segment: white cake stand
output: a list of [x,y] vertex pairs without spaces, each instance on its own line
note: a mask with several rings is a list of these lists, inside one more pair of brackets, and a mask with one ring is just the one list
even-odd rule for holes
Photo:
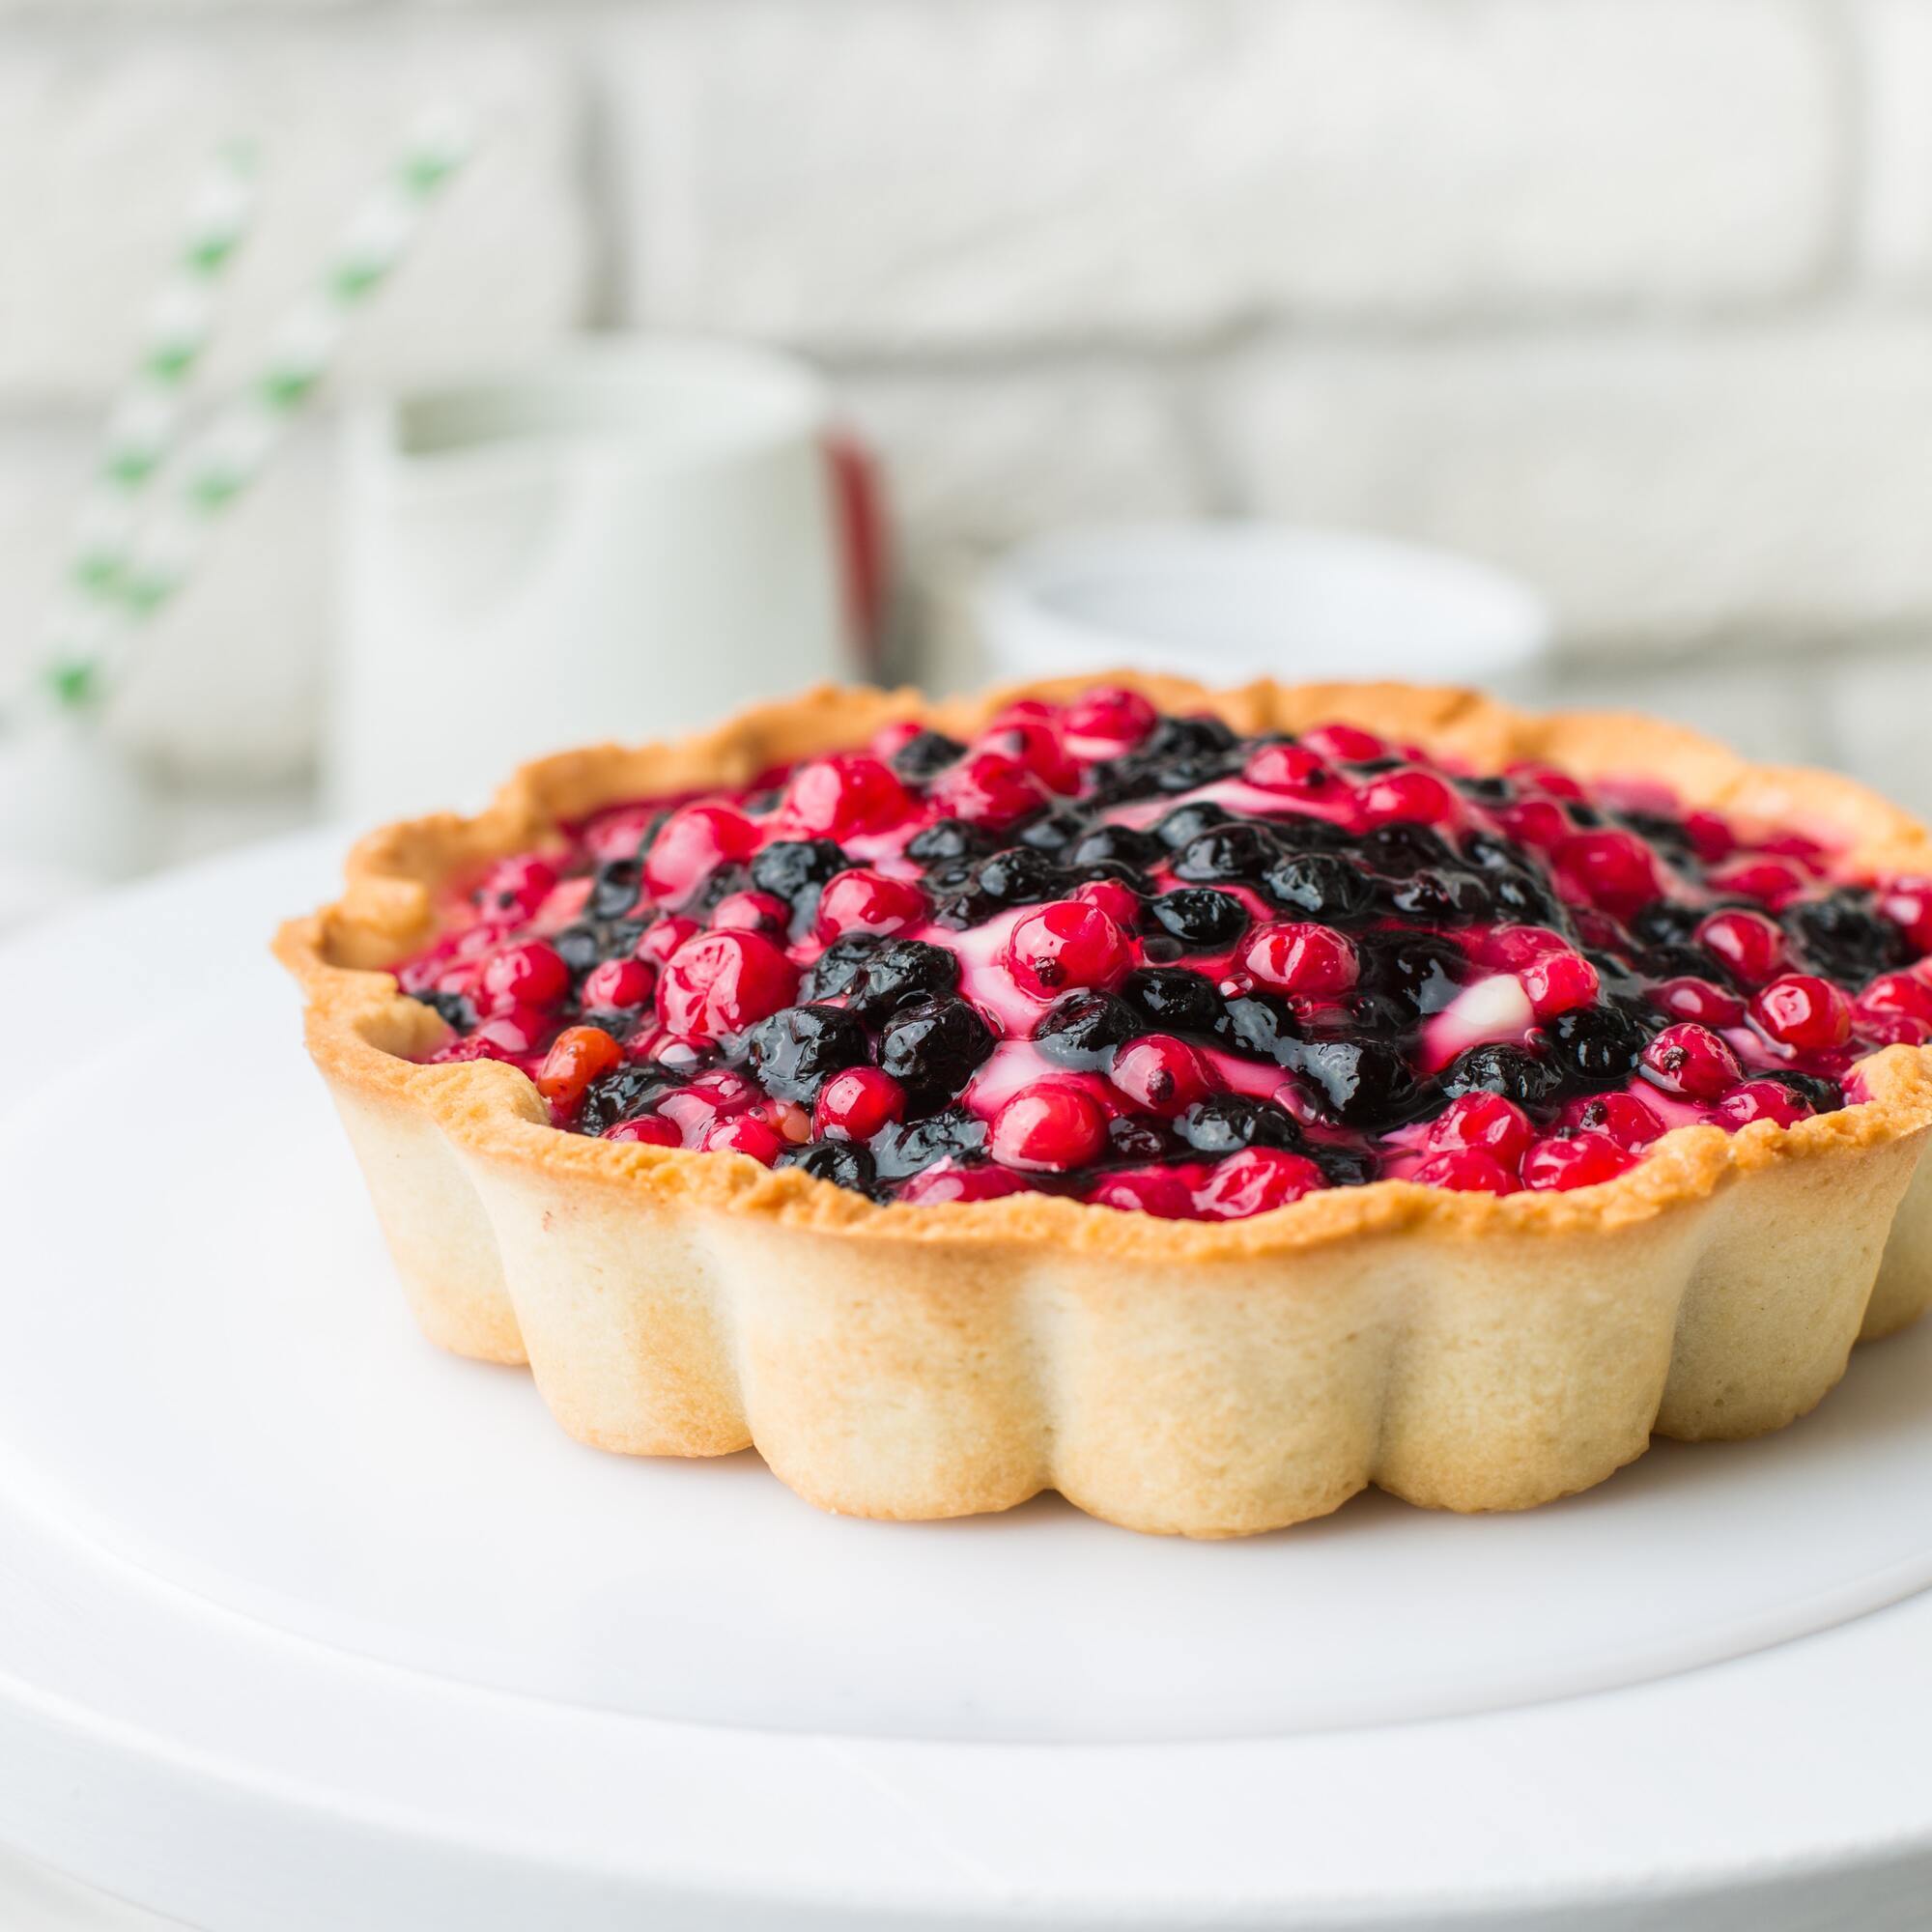
[[1761,1444],[1661,1449],[1598,1492],[1521,1517],[1455,1520],[1365,1497],[1326,1523],[1243,1544],[1199,1546],[1132,1537],[1044,1499],[1001,1520],[896,1527],[818,1517],[744,1456],[707,1464],[631,1463],[577,1448],[551,1426],[526,1377],[442,1357],[414,1337],[263,941],[275,916],[326,893],[340,841],[305,839],[176,876],[0,951],[0,1009],[14,1020],[16,1076],[0,1118],[0,1839],[98,1888],[214,1932],[820,1925],[1517,1925],[1916,1926],[1932,1876],[1932,1330],[1866,1351],[1819,1415]]

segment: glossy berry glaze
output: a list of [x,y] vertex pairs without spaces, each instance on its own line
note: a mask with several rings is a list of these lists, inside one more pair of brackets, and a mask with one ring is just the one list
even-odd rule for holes
[[866,751],[815,758],[735,794],[614,807],[575,828],[563,849],[503,860],[445,906],[441,939],[399,970],[400,984],[455,1029],[434,1060],[503,1059],[530,1074],[562,1128],[619,1141],[742,1153],[885,1200],[931,1204],[1038,1189],[1168,1217],[1244,1218],[1321,1188],[1391,1178],[1500,1194],[1611,1179],[1673,1125],[1793,1121],[1845,1104],[1855,1061],[1886,1044],[1932,1040],[1932,879],[1854,880],[1813,838],[1686,810],[1653,782],[1581,784],[1544,767],[1479,776],[1344,724],[1246,741],[1211,718],[1159,717],[1135,694],[1098,689],[1063,707],[1017,703],[967,747],[909,724],[891,726]]

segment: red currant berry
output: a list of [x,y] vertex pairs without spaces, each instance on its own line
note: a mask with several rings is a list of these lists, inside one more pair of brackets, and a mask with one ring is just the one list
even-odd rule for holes
[[1195,1047],[1173,1036],[1156,1034],[1140,1037],[1116,1050],[1109,1077],[1115,1089],[1138,1109],[1165,1117],[1176,1116],[1210,1092],[1212,1083],[1207,1065]]
[[1712,914],[1699,923],[1694,933],[1697,942],[1750,985],[1760,984],[1775,976],[1785,962],[1784,935],[1776,923],[1762,914],[1733,908]]
[[1493,807],[1489,814],[1504,834],[1518,843],[1541,850],[1554,849],[1574,834],[1574,825],[1561,805],[1547,799],[1529,799]]
[[1251,754],[1242,772],[1246,782],[1258,788],[1298,799],[1313,799],[1339,795],[1337,775],[1320,755],[1302,743],[1265,744]]
[[772,1166],[783,1149],[783,1142],[772,1125],[755,1115],[747,1113],[720,1120],[706,1130],[699,1144],[704,1151],[731,1151],[747,1155],[766,1167]]
[[774,894],[753,891],[742,891],[724,895],[712,910],[709,923],[714,929],[754,931],[776,936],[783,934],[789,926],[790,908]]
[[867,1065],[849,1068],[834,1074],[819,1091],[814,1109],[814,1130],[821,1138],[866,1142],[887,1125],[903,1120],[907,1099],[900,1083],[879,1068]]
[[940,774],[928,792],[944,813],[998,831],[1039,810],[1048,800],[1047,788],[1032,772],[1012,758],[994,752],[979,752]]
[[1334,762],[1360,763],[1378,759],[1387,754],[1388,747],[1385,741],[1370,731],[1345,724],[1333,723],[1317,726],[1300,734],[1300,742],[1321,757]]
[[1241,964],[1255,982],[1271,989],[1313,997],[1345,991],[1355,983],[1360,966],[1355,948],[1346,936],[1328,927],[1306,922],[1279,922],[1261,926],[1251,934],[1240,952]]
[[1089,1203],[1123,1211],[1140,1211],[1164,1219],[1189,1219],[1197,1216],[1194,1190],[1208,1171],[1198,1167],[1185,1170],[1154,1168],[1112,1173],[1095,1183],[1086,1196]]
[[1549,765],[1529,761],[1518,761],[1507,766],[1504,773],[1520,790],[1538,793],[1547,798],[1576,803],[1585,801],[1587,795],[1582,784],[1571,775]]
[[1062,717],[1062,731],[1086,755],[1095,757],[1110,756],[1140,742],[1154,728],[1159,717],[1152,704],[1138,693],[1122,687],[1095,687],[1069,703]]
[[1460,1148],[1434,1153],[1418,1164],[1409,1178],[1418,1182],[1457,1191],[1478,1191],[1503,1196],[1518,1190],[1518,1177],[1492,1154],[1476,1148]]
[[681,903],[718,866],[747,860],[758,846],[758,828],[743,813],[726,806],[693,804],[679,808],[668,817],[643,858],[642,881],[653,897],[662,904]]
[[531,1007],[511,1007],[484,1018],[468,1036],[452,1041],[433,1057],[440,1061],[478,1061],[521,1062],[535,1055],[554,1024],[547,1014]]
[[1091,1163],[1106,1146],[1106,1117],[1099,1103],[1084,1088],[1068,1083],[1044,1081],[1020,1091],[1005,1102],[993,1120],[988,1147],[994,1158],[1009,1167],[1029,1172],[1063,1172]]
[[1738,1086],[1719,1103],[1716,1112],[1722,1123],[1734,1130],[1761,1120],[1769,1120],[1785,1128],[1809,1116],[1812,1108],[1780,1083],[1762,1079]]
[[543,941],[529,941],[503,948],[484,960],[476,983],[485,1003],[496,1012],[520,1005],[542,1009],[555,1006],[567,996],[571,982],[570,970],[556,950]]
[[1742,1073],[1734,1052],[1717,1034],[1700,1025],[1686,1022],[1666,1027],[1644,1049],[1640,1060],[1649,1079],[1663,1092],[1698,1100],[1713,1100],[1737,1083]]
[[930,907],[920,884],[866,868],[856,868],[838,873],[825,885],[818,903],[815,925],[817,936],[826,945],[848,931],[895,934],[923,921]]
[[1652,852],[1638,838],[1627,832],[1613,830],[1574,833],[1556,848],[1554,864],[1557,886],[1566,898],[1618,915],[1627,915],[1660,895],[1661,884]]
[[1809,881],[1804,871],[1790,860],[1779,858],[1746,858],[1713,868],[1708,875],[1710,887],[1719,894],[1757,899],[1776,911],[1807,890]]
[[1932,1022],[1932,984],[1910,972],[1895,972],[1875,978],[1858,996],[1857,1004],[1861,1012],[1873,1015],[1901,1015]]
[[1845,1044],[1852,1031],[1852,1008],[1845,994],[1828,980],[1809,975],[1789,975],[1776,980],[1760,990],[1750,1003],[1751,1017],[1769,1037],[1803,1052],[1826,1051]]
[[1595,967],[1578,953],[1567,951],[1543,954],[1523,968],[1519,978],[1538,1018],[1547,1020],[1573,1009],[1594,1005],[1600,993],[1600,979]]
[[591,1082],[624,1064],[623,1050],[610,1034],[592,1025],[567,1028],[551,1046],[536,1080],[539,1091],[561,1115],[574,1112]]
[[1103,878],[1085,882],[1074,890],[1073,897],[1096,907],[1124,930],[1130,930],[1142,915],[1142,902],[1139,895],[1121,880]]
[[930,1206],[989,1200],[1031,1190],[1031,1183],[1018,1173],[998,1166],[957,1167],[942,1163],[915,1174],[901,1185],[896,1199],[907,1206]]
[[1371,828],[1390,823],[1409,822],[1433,825],[1449,824],[1458,814],[1458,797],[1447,783],[1431,773],[1414,769],[1385,773],[1361,787],[1356,794],[1356,809],[1363,825]]
[[1651,993],[1653,1004],[1679,1019],[1694,1021],[1714,1029],[1728,1029],[1742,1024],[1747,1016],[1744,1002],[1709,980],[1690,977],[1681,977],[1660,982]]
[[1325,1185],[1325,1178],[1315,1162],[1303,1156],[1273,1149],[1250,1148],[1221,1159],[1197,1196],[1198,1210],[1208,1219],[1244,1219],[1287,1205]]
[[1008,946],[1008,967],[1017,985],[1040,998],[1053,998],[1072,988],[1107,988],[1120,981],[1132,963],[1132,952],[1119,925],[1095,905],[1076,898],[1045,904],[1018,922]]
[[1523,1109],[1501,1095],[1477,1091],[1454,1098],[1427,1130],[1427,1147],[1433,1151],[1471,1149],[1484,1151],[1514,1172],[1536,1135]]
[[1707,867],[1718,865],[1736,851],[1738,840],[1728,822],[1717,813],[1706,810],[1693,810],[1685,815],[1682,822],[1698,860]]
[[887,830],[901,822],[912,810],[912,802],[894,772],[879,759],[865,753],[841,753],[806,762],[791,775],[779,813],[787,829],[803,835],[836,839]]
[[658,987],[658,1009],[665,1026],[680,1036],[715,1037],[740,1033],[791,1003],[796,985],[796,972],[783,952],[768,939],[753,933],[713,932],[687,941],[668,962]]
[[619,1010],[639,1007],[652,997],[656,982],[656,974],[648,964],[634,957],[605,959],[592,969],[583,981],[581,998],[584,1009]]
[[532,917],[557,884],[557,870],[548,860],[532,854],[502,860],[491,867],[476,889],[475,901],[483,915],[524,920]]
[[650,964],[661,967],[686,943],[699,934],[702,928],[696,921],[682,917],[669,917],[658,920],[639,938],[634,950],[637,956]]
[[1572,1129],[1605,1134],[1619,1146],[1634,1151],[1649,1145],[1664,1133],[1663,1123],[1639,1098],[1628,1093],[1616,1092],[1579,1097],[1567,1104],[1561,1122]]
[[670,1122],[652,1115],[643,1115],[614,1124],[605,1130],[602,1138],[610,1141],[668,1147],[682,1146],[682,1137],[677,1127]]
[[1612,1179],[1634,1164],[1635,1155],[1605,1134],[1585,1131],[1567,1137],[1555,1137],[1538,1141],[1525,1154],[1521,1176],[1526,1188],[1562,1191],[1598,1184]]
[[1036,777],[1051,791],[1068,796],[1080,788],[1080,766],[1045,723],[1024,720],[1006,723],[986,733],[976,749],[1007,757]]
[[1916,951],[1921,954],[1932,954],[1932,878],[1899,878],[1887,883],[1881,891],[1880,905],[1885,915],[1899,925]]

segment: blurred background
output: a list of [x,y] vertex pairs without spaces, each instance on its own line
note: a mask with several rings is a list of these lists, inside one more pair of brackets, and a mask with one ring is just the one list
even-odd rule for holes
[[[1230,517],[1376,533],[1493,565],[1534,597],[1496,617],[1542,696],[1654,709],[1718,730],[1758,756],[1835,763],[1932,810],[1922,736],[1932,687],[1932,8],[1918,0],[0,0],[0,673],[37,677],[88,487],[211,155],[245,142],[254,213],[223,283],[199,385],[213,399],[249,382],[283,315],[425,110],[459,116],[464,156],[378,296],[318,355],[323,377],[170,597],[145,616],[64,786],[111,758],[141,785],[140,841],[43,860],[15,805],[16,918],[49,881],[158,865],[309,820],[376,810],[411,734],[462,733],[476,690],[510,719],[547,682],[582,693],[589,735],[646,735],[685,721],[655,713],[653,662],[706,656],[708,682],[665,709],[786,689],[817,671],[818,645],[741,611],[722,629],[662,573],[697,566],[804,597],[772,502],[654,537],[671,516],[561,444],[653,441],[651,408],[598,390],[560,416],[533,388],[593,331],[724,337],[803,359],[759,365],[810,385],[810,432],[835,441],[826,512],[850,662],[952,688],[983,674],[986,567],[1028,539],[1128,526],[1081,567],[1126,574],[1113,611],[1134,601],[1135,527]],[[1423,588],[1394,668],[1453,679],[1489,663]],[[1358,668],[1330,630],[1244,642],[1290,676]],[[1053,669],[1051,639],[1022,628],[994,655]],[[1380,594],[1371,554],[1327,619]],[[714,457],[680,443],[668,499]],[[1297,593],[1263,582],[1229,594],[1285,611]],[[534,480],[504,450],[521,440],[553,468]],[[483,382],[444,421],[433,393]],[[469,651],[512,601],[517,627]],[[25,771],[23,726],[0,750]]]

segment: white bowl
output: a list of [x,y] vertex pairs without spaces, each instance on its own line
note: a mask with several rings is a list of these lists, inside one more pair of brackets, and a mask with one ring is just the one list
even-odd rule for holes
[[1363,534],[1260,524],[1228,523],[1118,527],[1065,533],[1022,546],[985,572],[977,607],[990,668],[1000,678],[1098,672],[1114,667],[1186,674],[1214,685],[1268,676],[1285,681],[1387,678],[1524,690],[1548,654],[1551,629],[1548,608],[1527,585],[1477,561]]

